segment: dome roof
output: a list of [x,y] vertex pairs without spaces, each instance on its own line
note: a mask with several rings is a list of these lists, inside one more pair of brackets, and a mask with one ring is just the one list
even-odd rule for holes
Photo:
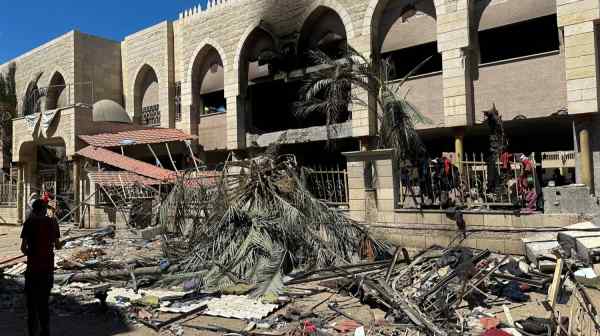
[[93,104],[93,121],[121,122],[122,123],[131,123],[131,119],[127,113],[122,106],[115,102],[111,100],[101,100]]

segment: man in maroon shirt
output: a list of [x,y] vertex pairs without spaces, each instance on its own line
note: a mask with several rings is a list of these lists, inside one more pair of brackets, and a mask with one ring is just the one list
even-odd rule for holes
[[60,249],[61,245],[59,240],[60,236],[60,231],[57,221],[53,218],[46,217],[47,210],[46,205],[42,200],[38,199],[32,204],[32,213],[23,226],[21,236],[22,240],[21,249],[23,253],[27,256],[27,267],[25,275],[25,290],[27,302],[28,316],[28,327],[30,336],[35,336],[38,329],[38,322],[41,336],[49,336],[49,310],[48,303],[51,289],[53,285],[54,259],[54,248]]

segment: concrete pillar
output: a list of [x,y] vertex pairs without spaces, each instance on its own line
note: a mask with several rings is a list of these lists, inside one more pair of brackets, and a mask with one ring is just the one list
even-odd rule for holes
[[591,154],[589,132],[587,128],[584,128],[579,131],[580,151],[581,173],[581,182],[590,188],[590,190],[593,190],[592,177],[592,158]]
[[443,107],[446,127],[471,125],[474,121],[472,83],[470,73],[470,19],[469,3],[464,0],[436,0],[436,5],[438,16],[437,20],[438,50],[442,54],[443,78]]
[[463,148],[464,134],[461,129],[461,131],[458,131],[455,135],[454,141],[455,155],[455,159],[457,163],[458,168],[462,173],[462,162],[464,159],[464,150]]
[[25,201],[24,190],[24,183],[23,179],[24,175],[24,169],[22,164],[18,164],[17,181],[17,224],[22,225],[23,223],[25,207],[24,205]]
[[600,1],[582,0],[574,0],[566,1],[557,1],[557,16],[558,26],[563,29],[566,79],[567,85],[567,101],[569,114],[590,113],[598,111],[598,83],[597,79],[598,69],[598,59],[596,55],[598,47],[597,32],[597,22],[600,18]]
[[[81,168],[80,163],[78,159],[73,159],[72,164],[73,162],[73,182],[74,202],[73,206],[76,208],[79,208],[81,199],[81,190],[80,186]],[[74,218],[74,222],[76,226],[79,226],[81,219],[81,209],[76,209],[73,214]]]

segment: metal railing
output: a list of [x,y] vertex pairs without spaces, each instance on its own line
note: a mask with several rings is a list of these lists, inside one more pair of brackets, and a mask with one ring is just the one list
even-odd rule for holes
[[[61,85],[54,85],[32,89],[24,98],[21,111],[19,112],[21,116],[37,113],[61,107],[65,107],[80,104],[92,106],[95,101],[93,82],[88,82],[72,83]],[[61,102],[61,96],[63,100]]]
[[531,163],[532,171],[524,173],[524,165],[518,159],[517,154],[510,155],[510,159],[495,162],[491,166],[482,154],[472,154],[464,153],[464,161],[455,161],[448,164],[440,163],[434,163],[430,160],[428,165],[419,171],[418,167],[405,168],[401,174],[399,186],[399,208],[421,208],[425,207],[442,208],[452,205],[460,205],[468,208],[479,207],[525,207],[525,200],[531,189],[535,190],[538,185],[536,169],[539,165],[535,161],[533,153],[528,158]]
[[16,206],[17,203],[18,185],[17,183],[0,183],[0,205],[7,206]]
[[574,151],[557,151],[553,152],[545,152],[541,153],[542,163],[541,161],[542,168],[575,168],[576,164],[576,156]]
[[312,167],[305,167],[303,171],[305,182],[308,190],[318,199],[332,206],[348,206],[349,194],[347,171],[338,166],[334,167],[326,167],[319,165]]

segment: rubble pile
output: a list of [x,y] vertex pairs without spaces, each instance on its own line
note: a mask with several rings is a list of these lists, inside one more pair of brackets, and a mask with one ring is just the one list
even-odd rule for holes
[[[293,336],[352,334],[356,336],[455,335],[503,336],[508,335],[600,335],[600,285],[600,228],[592,223],[582,223],[552,232],[536,233],[524,239],[525,257],[500,254],[460,245],[468,231],[460,231],[450,247],[434,246],[419,252],[386,245],[371,238],[366,228],[317,200],[303,187],[293,156],[265,156],[248,160],[228,162],[216,183],[206,183],[194,176],[182,177],[160,207],[159,227],[149,228],[158,233],[153,239],[147,231],[119,230],[111,227],[92,231],[76,230],[63,232],[64,249],[57,252],[51,308],[59,316],[99,316],[169,335],[195,335],[200,333]],[[0,309],[16,311],[23,306],[22,294],[26,261],[21,257],[9,257],[0,262]]]

